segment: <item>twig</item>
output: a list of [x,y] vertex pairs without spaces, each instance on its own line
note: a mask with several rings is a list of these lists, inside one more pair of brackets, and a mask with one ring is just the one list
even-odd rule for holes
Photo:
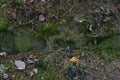
[[17,27],[23,26],[29,24],[30,24],[39,16],[35,16],[33,19],[28,22],[17,25],[14,26]]

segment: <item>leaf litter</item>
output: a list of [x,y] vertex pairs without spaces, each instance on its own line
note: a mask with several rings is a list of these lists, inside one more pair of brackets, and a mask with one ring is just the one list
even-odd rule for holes
[[[115,64],[115,62],[110,64],[108,64],[98,56],[89,51],[83,52],[79,50],[73,50],[69,49],[69,51],[66,51],[66,48],[60,48],[59,50],[57,49],[53,51],[53,52],[43,56],[37,55],[39,54],[34,54],[27,52],[23,54],[24,53],[18,53],[18,55],[8,55],[2,59],[1,57],[0,62],[0,76],[2,79],[9,80],[13,79],[19,76],[32,77],[39,75],[40,73],[45,75],[40,77],[46,79],[46,74],[47,76],[49,72],[53,71],[58,68],[60,70],[56,72],[58,72],[65,75],[63,75],[61,76],[67,78],[70,80],[85,80],[83,79],[90,80],[99,79],[103,80],[104,79],[109,80],[107,79],[112,80],[109,78],[112,78],[114,74],[119,75],[120,72],[119,67],[120,64],[119,61]],[[9,65],[3,61],[6,59],[8,59],[11,64]],[[119,80],[119,77],[117,76],[116,75],[113,79]],[[59,75],[55,75],[54,77],[56,77],[61,74],[57,74]],[[45,70],[45,72],[40,71],[42,70]],[[106,75],[104,76],[104,74],[108,74]],[[83,55],[84,52],[84,57]],[[62,69],[59,68],[61,67]],[[102,77],[103,75],[104,77]],[[57,57],[58,56],[60,57]]]

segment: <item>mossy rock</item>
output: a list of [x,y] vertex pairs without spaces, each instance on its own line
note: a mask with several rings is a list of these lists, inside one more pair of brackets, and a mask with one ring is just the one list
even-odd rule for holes
[[42,49],[46,47],[46,41],[42,39],[34,38],[33,36],[33,40],[31,41],[33,41],[32,48],[34,50],[38,50]]
[[98,45],[102,42],[114,36],[114,31],[112,30],[105,30],[101,32],[96,33],[98,32],[94,33],[90,33],[85,35],[88,41],[88,44],[91,45]]
[[4,36],[5,33],[0,33],[0,47],[2,43],[4,39],[5,34]]
[[83,48],[87,46],[87,40],[83,34],[67,34],[56,38],[55,41],[55,43],[59,45],[60,46],[64,47],[69,46],[74,49],[76,49]]
[[113,50],[117,50],[115,51],[119,50],[120,52],[120,35],[118,36],[114,36],[100,43],[99,46],[100,49],[104,49],[105,51],[105,49],[108,50],[106,49]]
[[76,35],[75,44],[77,49],[85,48],[88,47],[88,41],[85,35],[83,34],[81,34],[77,37]]
[[1,46],[0,47],[2,51],[6,51],[7,53],[11,53],[10,54],[15,52],[16,50],[15,44],[14,41],[14,36],[8,33],[4,34],[6,33],[2,33],[3,35],[4,36],[0,36],[0,40],[1,44],[0,42]]
[[23,52],[31,50],[39,50],[43,48],[45,48],[46,44],[47,43],[43,40],[41,40],[29,35],[26,33],[17,33],[20,35],[13,35],[9,33],[2,32],[1,34],[0,32],[0,51],[4,51],[8,53],[9,54],[14,54],[19,52]]
[[28,50],[32,48],[31,44],[33,44],[30,37],[25,34],[20,34],[15,36],[15,41],[16,49],[21,52],[27,51]]
[[18,33],[20,34],[16,35],[14,39],[15,39],[15,43],[17,51],[22,52],[28,51],[31,50],[36,50],[44,48],[46,45],[45,41],[43,40],[38,39],[34,37],[29,34],[25,33]]
[[7,19],[1,18],[0,19],[0,31],[7,31],[8,26],[8,22]]

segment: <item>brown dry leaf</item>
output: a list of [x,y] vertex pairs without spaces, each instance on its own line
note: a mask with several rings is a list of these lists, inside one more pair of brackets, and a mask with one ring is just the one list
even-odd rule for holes
[[58,48],[57,51],[58,52],[62,51],[64,48]]
[[78,62],[80,60],[76,57],[72,57],[69,61],[74,62]]
[[35,6],[35,11],[39,12],[40,10],[40,5],[38,4],[36,5]]
[[11,15],[15,20],[16,18],[16,8],[11,11]]

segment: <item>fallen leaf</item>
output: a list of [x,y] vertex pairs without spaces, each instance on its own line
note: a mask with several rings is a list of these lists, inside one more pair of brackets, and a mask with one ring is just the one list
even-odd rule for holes
[[35,6],[35,11],[38,12],[40,11],[40,5],[38,4],[36,5]]
[[12,15],[13,19],[16,19],[17,15],[16,17],[16,9],[13,9],[11,12],[11,17]]
[[59,52],[63,50],[65,48],[59,48],[55,51]]
[[72,57],[69,61],[74,62],[78,62],[80,60],[76,57]]
[[81,23],[86,22],[88,22],[90,21],[86,19],[82,19],[78,21]]

